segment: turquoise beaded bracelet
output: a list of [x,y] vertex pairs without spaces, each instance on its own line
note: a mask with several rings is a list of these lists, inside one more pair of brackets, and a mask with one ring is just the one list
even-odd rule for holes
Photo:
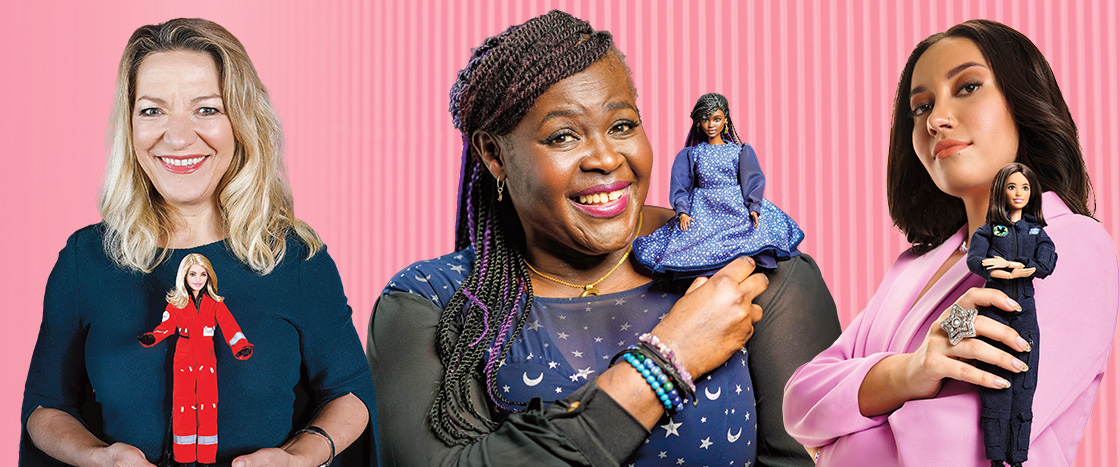
[[677,391],[669,377],[656,364],[653,360],[637,352],[628,352],[622,355],[630,365],[644,377],[666,410],[675,413],[683,409],[683,403]]

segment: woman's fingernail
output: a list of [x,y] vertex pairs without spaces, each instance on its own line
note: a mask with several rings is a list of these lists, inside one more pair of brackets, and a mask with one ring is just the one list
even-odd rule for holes
[[1029,369],[1028,365],[1020,360],[1016,359],[1014,359],[1014,365],[1018,368],[1020,372],[1025,372],[1029,370]]
[[752,257],[748,256],[745,256],[746,259],[753,268],[756,264],[755,261]]
[[995,381],[996,385],[1003,389],[1009,388],[1011,386],[1009,382],[1003,378],[997,377],[996,376]]
[[1011,299],[1012,298],[1007,298],[1007,304],[1013,308],[1017,311],[1022,311],[1021,307],[1016,301]]
[[1031,349],[1027,341],[1021,337],[1020,336],[1017,340],[1018,347],[1021,351],[1025,352],[1029,352]]

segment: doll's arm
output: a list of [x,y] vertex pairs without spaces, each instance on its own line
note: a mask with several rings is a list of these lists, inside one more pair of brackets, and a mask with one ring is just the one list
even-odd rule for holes
[[678,215],[685,214],[689,214],[689,201],[690,193],[694,186],[694,177],[690,160],[690,153],[691,147],[686,147],[677,154],[672,167],[670,182],[670,199],[674,210]]
[[177,317],[179,309],[175,308],[174,305],[168,304],[163,314],[163,321],[152,332],[141,334],[138,338],[139,342],[145,347],[151,347],[161,342],[168,337],[175,334]]
[[986,265],[982,264],[988,259],[990,240],[991,225],[986,223],[976,230],[972,235],[968,245],[968,253],[966,259],[966,263],[970,271],[987,281],[992,277],[993,271],[987,269]]
[[760,212],[760,208],[764,193],[765,187],[765,176],[761,168],[757,157],[752,147],[748,144],[744,144],[739,155],[739,176],[742,193],[745,204],[751,212],[756,213]]
[[1025,268],[1034,269],[1033,277],[1039,279],[1044,278],[1050,275],[1056,265],[1057,257],[1054,243],[1041,227],[1035,227],[1039,229],[1037,235],[1038,236],[1033,257],[1017,258],[1019,262],[1023,263]]
[[228,309],[223,302],[218,302],[216,308],[216,317],[223,336],[229,344],[234,354],[235,358],[242,360],[250,358],[253,351],[253,346],[245,337],[236,321]]

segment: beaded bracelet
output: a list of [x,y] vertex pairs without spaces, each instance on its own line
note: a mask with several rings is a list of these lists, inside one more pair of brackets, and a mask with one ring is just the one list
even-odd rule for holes
[[694,386],[690,387],[691,382],[687,382],[676,370],[672,364],[662,356],[658,350],[649,343],[643,342],[639,342],[639,344],[630,347],[639,349],[642,354],[648,358],[653,360],[674,383],[675,386],[682,395],[685,400],[691,399],[694,406],[698,406],[698,400],[695,396]]
[[638,341],[649,344],[655,348],[673,367],[676,371],[684,385],[688,387],[691,392],[695,393],[695,386],[692,376],[684,367],[677,358],[672,349],[658,339],[658,337],[649,333],[645,333],[640,336]]
[[623,354],[623,358],[643,376],[654,391],[665,409],[673,414],[683,409],[683,404],[679,395],[672,382],[656,364],[653,360],[636,351]]

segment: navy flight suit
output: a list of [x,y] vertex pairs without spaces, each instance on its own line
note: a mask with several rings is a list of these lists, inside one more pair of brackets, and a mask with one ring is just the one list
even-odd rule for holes
[[[980,388],[982,408],[981,423],[987,459],[1019,463],[1026,461],[1033,415],[1031,408],[1038,376],[1039,332],[1034,300],[1033,279],[1043,279],[1053,272],[1057,258],[1053,243],[1033,216],[1024,214],[1021,220],[1010,226],[986,223],[973,234],[968,249],[967,264],[970,271],[986,279],[985,287],[999,289],[1021,305],[1022,312],[1008,312],[992,307],[980,307],[979,314],[1011,327],[1030,344],[1031,352],[1018,352],[998,342],[986,338],[985,341],[1027,363],[1028,372],[1015,373],[994,365],[982,364],[977,366],[1010,382],[1012,387],[1005,389]],[[1033,276],[1006,280],[992,277],[981,261],[995,256],[1022,263],[1025,268],[1036,268]]]

